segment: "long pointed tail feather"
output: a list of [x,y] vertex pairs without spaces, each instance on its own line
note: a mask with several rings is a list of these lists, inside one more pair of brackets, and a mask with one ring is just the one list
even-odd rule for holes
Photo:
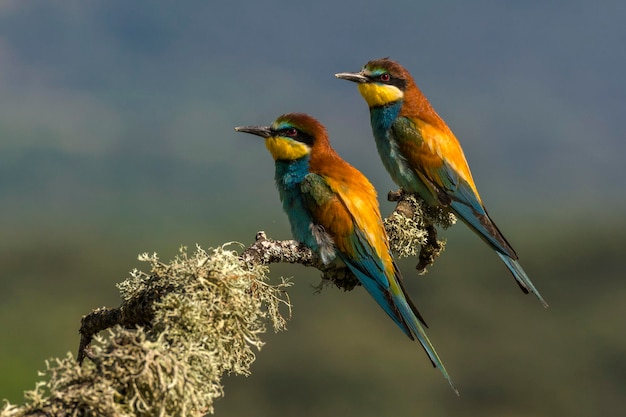
[[517,260],[511,258],[505,254],[496,251],[496,252],[511,272],[522,289],[532,293],[537,297],[544,307],[544,308],[548,308],[548,304],[543,298],[533,284]]
[[[357,277],[364,287],[374,299],[411,340],[418,339],[434,366],[438,368],[441,372],[457,395],[460,395],[453,383],[446,369],[438,355],[433,345],[429,339],[421,323],[422,318],[415,313],[416,309],[413,303],[408,300],[400,280],[401,278],[392,276],[390,280],[390,289],[384,289],[375,281],[354,266],[349,259],[346,263],[350,269]],[[396,267],[394,272],[399,273]]]
[[437,367],[446,379],[451,387],[458,396],[461,396],[457,388],[456,388],[443,363],[439,357],[433,345],[427,335],[420,321],[415,315],[412,310],[404,295],[393,295],[394,300],[401,314],[405,321],[428,355],[433,364]]
[[526,293],[531,292],[537,297],[546,309],[548,305],[539,293],[517,260],[517,255],[479,201],[474,199],[471,205],[463,201],[453,201],[450,206],[458,216],[463,221],[493,248],[507,266],[515,278],[521,289]]

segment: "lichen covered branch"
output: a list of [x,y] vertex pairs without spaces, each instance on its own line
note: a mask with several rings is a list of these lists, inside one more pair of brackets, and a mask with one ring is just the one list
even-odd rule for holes
[[427,266],[431,266],[444,249],[446,240],[438,240],[436,226],[446,229],[456,223],[456,217],[448,209],[428,206],[422,199],[415,195],[407,193],[401,189],[388,193],[388,200],[397,203],[395,209],[388,218],[384,219],[385,228],[388,235],[392,251],[400,257],[418,256],[418,263],[416,268],[420,274],[425,274]]
[[[293,240],[276,241],[259,232],[254,242],[240,254],[224,246],[210,251],[197,248],[191,255],[185,248],[169,263],[162,262],[156,255],[143,254],[138,258],[149,265],[149,272],[133,270],[130,278],[118,285],[123,303],[117,308],[98,308],[82,318],[80,330],[81,337],[77,361],[70,355],[46,363],[48,380],[38,383],[34,390],[25,393],[26,404],[20,407],[6,403],[0,413],[0,417],[49,416],[200,416],[213,412],[213,401],[223,395],[221,380],[224,373],[248,374],[255,357],[254,349],[260,349],[263,343],[260,337],[269,322],[276,331],[283,329],[291,312],[286,289],[290,284],[284,280],[273,286],[267,282],[268,265],[274,263],[296,263],[322,271],[322,285],[331,284],[345,290],[352,290],[359,282],[340,261],[326,265],[307,247]],[[417,198],[401,191],[389,193],[389,200],[396,202],[395,211],[384,221],[392,250],[402,257],[419,255],[418,271],[423,272],[442,251],[444,242],[438,241],[435,225],[447,228],[456,220],[446,209],[432,209]],[[108,330],[107,336],[99,336],[100,331]]]
[[[213,401],[223,395],[221,379],[225,373],[248,375],[257,350],[263,346],[261,337],[269,323],[275,330],[283,330],[291,312],[286,289],[290,284],[283,280],[277,286],[267,283],[267,267],[259,264],[250,265],[242,261],[237,252],[221,247],[208,252],[198,247],[191,255],[184,248],[172,262],[162,263],[156,255],[141,254],[140,260],[149,264],[149,272],[133,271],[130,278],[119,285],[123,302],[118,309],[98,309],[83,318],[80,358],[86,352],[87,361],[80,366],[71,355],[47,363],[47,380],[38,384],[33,391],[26,392],[26,405],[19,407],[7,403],[0,412],[1,417],[44,416],[199,416],[213,412]],[[106,337],[95,335],[100,329],[111,326]]]
[[256,236],[255,242],[244,251],[241,257],[245,262],[253,264],[290,263],[294,263],[315,268],[322,272],[323,286],[329,283],[339,288],[347,291],[352,290],[355,286],[360,285],[358,280],[348,269],[344,264],[337,260],[327,265],[312,251],[303,244],[293,240],[286,240],[280,241],[267,238],[265,231],[259,231]]

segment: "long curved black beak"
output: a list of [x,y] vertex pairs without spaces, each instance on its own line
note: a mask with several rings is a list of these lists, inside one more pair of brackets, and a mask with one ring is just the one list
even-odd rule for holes
[[365,83],[369,82],[369,79],[361,73],[353,73],[345,72],[343,73],[339,73],[335,74],[336,79],[337,78],[342,79],[350,81],[357,83]]
[[248,133],[253,134],[265,138],[272,136],[272,132],[269,126],[240,126],[234,128],[235,131],[240,132]]

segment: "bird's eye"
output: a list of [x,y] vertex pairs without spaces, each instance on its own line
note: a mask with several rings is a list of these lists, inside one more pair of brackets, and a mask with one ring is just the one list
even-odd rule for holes
[[384,82],[388,82],[390,79],[390,74],[388,73],[384,73],[379,76],[380,80]]
[[293,137],[297,136],[298,132],[295,128],[288,128],[287,130],[286,128],[285,134],[288,136]]

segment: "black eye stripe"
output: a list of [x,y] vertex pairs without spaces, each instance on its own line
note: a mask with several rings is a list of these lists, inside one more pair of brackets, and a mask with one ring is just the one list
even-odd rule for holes
[[378,82],[383,84],[392,85],[398,88],[403,91],[406,87],[406,80],[402,79],[392,75],[392,74],[388,73],[390,77],[388,81],[382,81],[380,77],[382,74],[372,75],[367,75],[367,77],[371,82],[376,83]]
[[[284,128],[276,131],[275,133],[278,135],[291,138],[292,139],[308,145],[312,146],[314,142],[314,137],[305,132],[301,130],[289,127],[290,128]],[[292,130],[296,130],[296,134],[294,137]]]

